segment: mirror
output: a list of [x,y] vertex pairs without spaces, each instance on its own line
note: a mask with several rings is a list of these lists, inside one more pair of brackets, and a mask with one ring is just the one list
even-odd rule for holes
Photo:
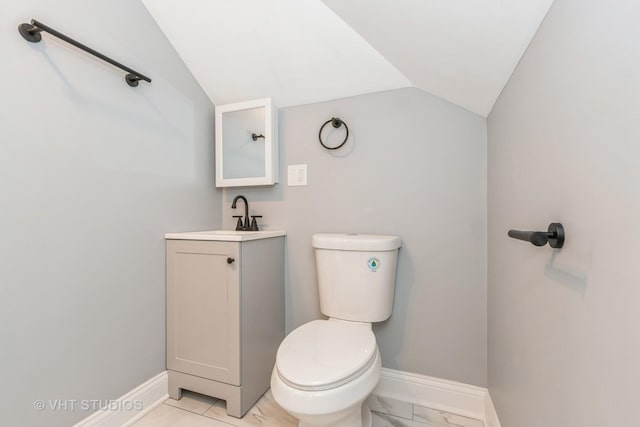
[[263,99],[247,102],[216,106],[216,185],[220,187],[272,185],[277,182],[278,173],[277,162],[277,118],[270,99]]
[[265,129],[264,114],[264,108],[253,108],[251,109],[223,113],[223,134],[222,138],[223,148],[223,179],[229,179],[265,177],[265,151],[263,142]]

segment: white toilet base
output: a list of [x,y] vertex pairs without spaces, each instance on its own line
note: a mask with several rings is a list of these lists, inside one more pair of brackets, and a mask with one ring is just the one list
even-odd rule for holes
[[377,352],[374,364],[364,373],[359,377],[337,388],[321,391],[304,391],[292,388],[286,384],[280,379],[276,369],[272,372],[271,388],[274,399],[280,406],[292,415],[300,420],[299,427],[371,427],[372,419],[369,408],[363,404],[365,400],[375,387],[380,377],[381,365],[380,356]]

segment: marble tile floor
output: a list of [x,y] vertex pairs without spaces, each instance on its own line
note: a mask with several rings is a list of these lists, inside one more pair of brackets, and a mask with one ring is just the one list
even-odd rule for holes
[[[228,427],[232,426],[241,427],[253,426],[272,427],[297,427],[297,420],[277,405],[269,390],[244,417],[240,419],[226,415],[225,401],[184,390],[180,400],[168,399],[134,424],[134,427]],[[372,394],[366,402],[373,413],[373,427],[485,427],[482,421],[378,396]]]

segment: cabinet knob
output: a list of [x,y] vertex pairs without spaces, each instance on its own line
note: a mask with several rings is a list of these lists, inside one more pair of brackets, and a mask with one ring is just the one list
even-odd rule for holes
[[227,258],[227,263],[230,264],[232,264],[235,260],[234,258],[230,257]]

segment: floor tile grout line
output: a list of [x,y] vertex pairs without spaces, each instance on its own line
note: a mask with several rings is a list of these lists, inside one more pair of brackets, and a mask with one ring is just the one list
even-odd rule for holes
[[416,418],[416,412],[415,414],[416,408],[416,404],[410,402],[411,407],[411,411],[412,417],[411,415],[411,420],[417,423],[423,424],[426,426],[427,424],[420,421],[418,421],[414,418]]
[[[195,412],[182,408],[175,406],[167,404],[163,402],[165,405],[179,410],[199,416],[205,419],[212,420],[228,425],[234,427],[238,427],[237,425],[231,424],[229,423],[216,418],[206,416],[203,414],[199,414]],[[209,409],[211,408],[207,408],[207,410]]]
[[[397,420],[400,422],[407,421],[411,421],[412,423],[427,427],[429,426],[433,426],[433,424],[429,424],[419,421],[402,417],[390,414],[372,411],[373,413],[377,415],[381,418],[385,420],[389,418],[393,420]],[[451,427],[457,427],[455,426],[451,425],[453,426]]]
[[[207,419],[210,419],[221,422],[234,427],[239,427],[239,425],[237,424],[233,424],[230,422],[221,419],[214,416],[205,415],[210,409],[216,406],[215,404],[210,407],[202,414],[200,415]],[[225,410],[225,414],[223,414],[227,417],[232,417],[227,414],[226,413],[226,403],[225,406],[218,406],[218,408],[222,408]],[[216,403],[216,404],[222,401],[223,401],[223,399],[219,399]],[[243,417],[248,415],[250,411],[247,411]],[[239,421],[242,421],[242,418],[238,418]],[[252,408],[250,410],[254,408],[252,406]],[[256,404],[257,406],[257,401]]]
[[[205,415],[203,412],[202,416],[205,418],[217,421],[222,422],[226,424],[230,425],[234,427],[239,427],[239,425],[237,424],[233,424],[229,422],[222,420],[222,419],[211,416]],[[238,419],[238,420],[242,421],[242,418]],[[228,414],[227,416],[229,417]]]
[[[194,411],[181,407],[173,405],[166,403],[168,401],[163,402],[163,404],[167,406],[179,409],[183,411],[191,413],[197,415],[199,415],[203,416],[204,414],[204,412],[208,411],[214,405],[211,405],[208,407],[206,409],[203,413],[194,412]],[[205,417],[208,418],[212,418],[210,417]]]
[[422,404],[421,405],[411,402],[386,397],[372,393],[371,396],[382,400],[388,400],[410,405],[411,409],[411,419],[397,413],[387,412],[388,411],[394,411],[383,408],[380,410],[371,409],[371,412],[383,416],[390,416],[402,420],[413,421],[420,424],[427,425],[427,421],[422,421],[416,418],[416,408],[419,408],[436,411],[443,415],[448,414],[452,415],[473,421],[478,421],[482,423],[484,427],[488,427],[484,419],[472,416],[460,414],[456,412],[450,412],[430,406]]
[[412,414],[412,418],[407,418],[403,416],[389,413],[388,412],[384,412],[373,410],[371,410],[371,412],[379,415],[394,416],[392,417],[398,418],[402,420],[414,421],[413,416],[413,412]]

